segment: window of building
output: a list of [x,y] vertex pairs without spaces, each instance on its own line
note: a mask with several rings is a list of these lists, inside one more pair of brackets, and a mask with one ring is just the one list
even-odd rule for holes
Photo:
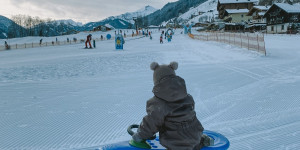
[[241,17],[243,18],[244,15],[242,13]]
[[271,31],[274,31],[274,26],[271,26]]
[[281,30],[284,30],[284,25],[282,25]]

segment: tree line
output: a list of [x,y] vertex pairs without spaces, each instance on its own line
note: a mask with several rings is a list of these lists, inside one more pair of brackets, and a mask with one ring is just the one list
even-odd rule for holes
[[38,17],[34,17],[26,15],[15,15],[10,18],[13,22],[8,28],[8,38],[13,38],[31,36],[56,36],[60,35],[69,34],[76,32],[75,27],[70,24],[65,24],[64,22],[60,22],[50,19],[51,18],[46,19],[42,19]]

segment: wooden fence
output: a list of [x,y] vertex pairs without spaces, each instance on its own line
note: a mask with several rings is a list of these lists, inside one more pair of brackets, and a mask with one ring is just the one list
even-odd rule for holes
[[234,33],[222,32],[224,33],[218,32],[200,32],[197,34],[189,34],[189,35],[191,38],[205,41],[215,41],[225,43],[232,45],[238,46],[242,48],[246,48],[249,50],[254,50],[263,53],[266,57],[266,50],[265,46],[264,35],[263,34],[247,33]]
[[[51,46],[68,45],[77,44],[81,43],[85,43],[85,39],[79,39],[75,40],[64,41],[50,42],[44,42],[40,44],[41,43],[32,43],[14,44],[10,44],[10,50],[13,49],[22,49],[31,48],[44,47]],[[112,38],[108,39],[104,37],[102,39],[100,38],[96,38],[92,40],[95,40],[96,42],[101,41],[114,40],[114,35]],[[140,35],[125,35],[127,36],[123,38],[131,37],[135,37],[140,38],[144,36]],[[6,47],[4,45],[0,45],[0,51],[6,50]]]

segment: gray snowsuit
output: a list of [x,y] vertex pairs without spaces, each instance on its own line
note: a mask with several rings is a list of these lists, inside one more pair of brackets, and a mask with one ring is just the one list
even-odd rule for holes
[[154,97],[147,101],[146,112],[147,110],[147,115],[143,119],[137,134],[143,139],[148,139],[154,135],[155,133],[159,132],[160,143],[169,150],[191,150],[195,149],[199,150],[202,146],[200,144],[201,136],[203,131],[203,127],[197,118],[194,109],[194,101],[191,95],[187,93],[185,82],[181,77],[171,74],[171,75],[163,77],[153,88]]

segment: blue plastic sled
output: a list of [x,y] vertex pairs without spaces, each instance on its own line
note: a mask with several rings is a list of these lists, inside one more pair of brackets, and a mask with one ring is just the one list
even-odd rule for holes
[[[211,131],[205,130],[204,133],[214,139],[214,146],[205,147],[200,150],[226,150],[229,148],[230,144],[227,138],[221,134]],[[117,143],[101,146],[92,148],[88,148],[88,150],[144,150],[146,149],[134,147],[129,144],[129,141],[124,141],[122,142]],[[151,146],[153,150],[165,150],[165,148],[159,144],[159,137],[155,137],[157,138],[153,140],[147,140],[147,141]]]

